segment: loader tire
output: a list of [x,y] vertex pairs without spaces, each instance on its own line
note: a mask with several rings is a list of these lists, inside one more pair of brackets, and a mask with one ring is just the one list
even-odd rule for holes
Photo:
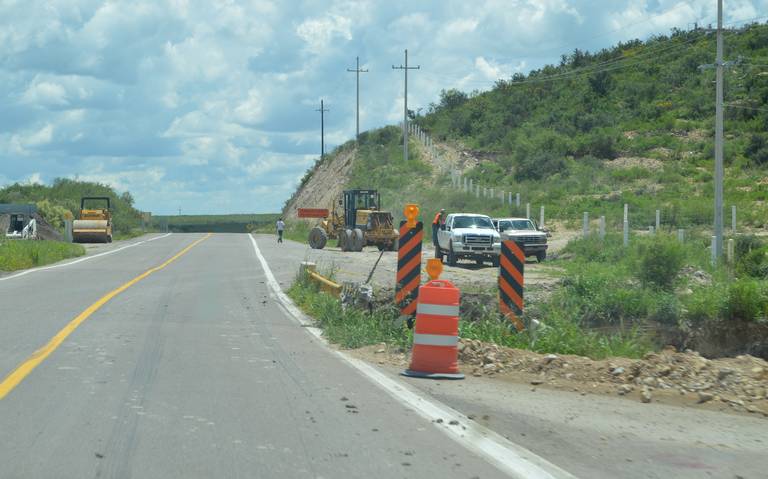
[[361,252],[366,243],[364,232],[361,229],[357,228],[353,230],[352,239],[353,247],[353,251]]
[[328,238],[326,232],[322,228],[318,227],[313,227],[309,234],[309,244],[312,249],[322,249],[325,247]]
[[352,237],[353,233],[351,229],[341,230],[339,234],[338,244],[340,248],[343,252],[347,252],[352,250],[353,244],[353,239]]

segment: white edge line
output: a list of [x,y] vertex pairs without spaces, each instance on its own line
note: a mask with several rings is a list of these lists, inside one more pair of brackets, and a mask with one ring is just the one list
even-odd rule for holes
[[87,256],[71,261],[37,268],[29,269],[10,275],[11,276],[0,277],[0,281],[5,281],[27,275],[36,272],[54,269],[72,265],[114,253],[136,246],[147,243],[170,236],[173,233],[167,233],[167,234],[129,244],[116,249],[96,254],[91,256]]
[[[412,409],[452,439],[464,447],[482,456],[500,470],[514,478],[527,479],[577,479],[573,475],[532,452],[489,429],[476,423],[460,412],[438,401],[424,397],[405,384],[393,379],[366,363],[343,352],[332,348],[322,335],[322,330],[313,326],[313,321],[304,314],[282,290],[260,250],[254,237],[249,234],[254,250],[264,272],[273,297],[278,299],[286,313],[301,325],[332,353],[338,356],[396,399],[402,404]],[[458,420],[458,424],[449,424]],[[438,418],[443,422],[437,423]]]

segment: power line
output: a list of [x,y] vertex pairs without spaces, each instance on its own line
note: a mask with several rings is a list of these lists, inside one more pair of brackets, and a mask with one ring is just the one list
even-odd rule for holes
[[393,70],[404,70],[404,108],[403,131],[404,159],[407,163],[408,159],[408,115],[407,100],[408,70],[414,69],[412,70],[420,69],[420,65],[413,67],[408,67],[408,51],[406,48],[405,53],[405,64],[397,67],[392,65]]
[[728,103],[723,106],[725,106],[731,108],[744,109],[748,110],[763,111],[768,112],[768,108],[757,107],[753,107],[744,105],[740,105],[732,103]]
[[365,73],[369,71],[366,69],[360,69],[359,61],[359,57],[356,57],[356,68],[354,69],[347,68],[347,72],[352,72],[356,73],[356,141],[359,141],[360,129],[359,113],[360,99],[359,92],[360,94],[360,73]]

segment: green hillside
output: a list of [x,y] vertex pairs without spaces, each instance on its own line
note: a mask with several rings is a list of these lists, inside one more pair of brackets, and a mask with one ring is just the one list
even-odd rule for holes
[[[551,216],[575,219],[583,210],[617,217],[625,201],[648,222],[657,207],[671,213],[681,225],[711,223],[711,201],[701,201],[712,197],[714,106],[714,70],[698,68],[714,61],[715,35],[696,30],[655,37],[645,42],[633,41],[594,53],[577,50],[562,56],[561,62],[508,80],[499,80],[492,90],[478,94],[444,90],[425,116],[416,121],[436,139],[484,153],[485,160],[468,172],[466,176],[483,185],[497,185],[524,192],[531,204],[547,204]],[[725,32],[726,58],[737,62],[725,72],[726,119],[725,123],[726,201],[742,206],[744,222],[756,226],[765,223],[768,186],[764,180],[768,161],[768,25],[755,25]],[[629,159],[607,164],[616,158]]]

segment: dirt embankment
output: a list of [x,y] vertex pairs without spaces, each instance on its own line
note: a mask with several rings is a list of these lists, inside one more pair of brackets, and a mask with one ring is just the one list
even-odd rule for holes
[[301,187],[297,191],[289,201],[283,212],[284,218],[289,221],[297,220],[297,209],[302,207],[313,208],[331,208],[334,201],[338,200],[348,181],[350,172],[357,153],[356,149],[352,148],[340,152],[333,156],[327,156],[325,161],[317,167],[309,180]]
[[[495,378],[503,382],[526,383],[533,387],[556,389],[588,394],[616,395],[645,403],[654,402],[749,414],[768,418],[768,362],[748,355],[710,360],[692,351],[679,352],[671,347],[657,353],[649,353],[642,359],[614,358],[598,360],[572,355],[541,354],[529,351],[509,348],[469,339],[461,339],[459,346],[459,368],[467,375]],[[354,354],[370,361],[406,368],[409,361],[407,354],[382,344],[358,349]]]

